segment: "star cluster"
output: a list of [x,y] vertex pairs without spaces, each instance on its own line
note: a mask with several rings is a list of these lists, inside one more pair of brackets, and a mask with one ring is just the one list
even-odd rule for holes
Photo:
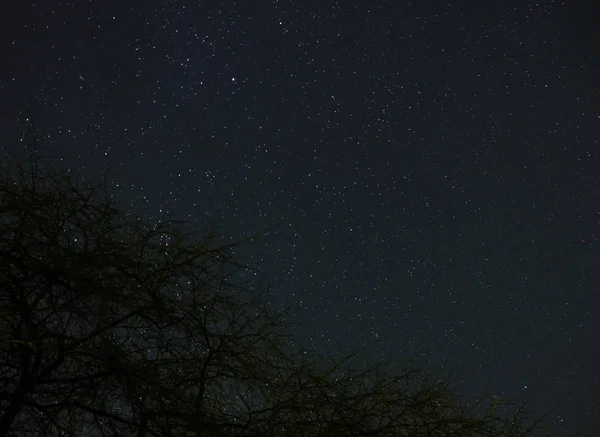
[[408,2],[206,1],[178,0],[167,2],[133,0],[126,2],[7,2],[0,13],[0,36],[3,67],[0,72],[2,160],[22,160],[25,152],[19,135],[33,119],[43,155],[64,167],[91,176],[114,170],[120,197],[133,209],[143,209],[154,217],[171,215],[201,227],[209,217],[222,220],[228,239],[262,234],[244,253],[274,285],[275,301],[294,305],[299,338],[316,348],[359,347],[376,341],[369,351],[373,359],[414,356],[432,368],[458,370],[466,387],[504,396],[524,395],[543,410],[573,392],[557,414],[566,431],[592,432],[600,425],[598,410],[599,327],[600,137],[600,66],[595,55],[600,38],[591,7],[573,8],[559,2]]

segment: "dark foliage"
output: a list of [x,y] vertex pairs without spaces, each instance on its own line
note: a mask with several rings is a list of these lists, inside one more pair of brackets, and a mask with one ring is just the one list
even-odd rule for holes
[[248,276],[249,268],[236,261],[233,245],[217,244],[214,230],[197,237],[182,224],[171,221],[150,223],[121,212],[104,184],[88,185],[43,167],[33,157],[30,169],[3,167],[0,180],[0,436],[154,436],[269,437],[358,436],[533,436],[542,423],[530,419],[524,406],[493,399],[464,402],[447,380],[435,380],[414,364],[352,366],[352,356],[321,358],[304,350],[293,351],[284,315],[269,307],[266,290]]

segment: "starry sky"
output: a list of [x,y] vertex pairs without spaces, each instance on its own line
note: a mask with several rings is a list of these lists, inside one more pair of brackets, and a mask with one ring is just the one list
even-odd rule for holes
[[525,1],[388,1],[218,0],[29,2],[9,0],[0,5],[0,159],[22,160],[26,151],[18,138],[32,116],[44,157],[65,168],[92,176],[114,170],[119,194],[129,209],[141,208],[154,218],[172,215],[201,228],[209,217],[221,221],[227,239],[262,234],[255,244],[241,251],[273,284],[275,302],[294,305],[295,336],[315,348],[354,348],[377,341],[368,351],[372,359],[415,357],[430,368],[456,370],[467,391],[526,397],[541,411],[571,394],[554,416],[564,433],[578,431],[589,437],[600,427],[600,293],[600,51],[599,13],[593,2]]

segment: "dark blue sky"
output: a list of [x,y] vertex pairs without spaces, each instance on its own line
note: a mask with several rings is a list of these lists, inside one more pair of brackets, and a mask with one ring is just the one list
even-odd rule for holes
[[[207,217],[223,219],[228,238],[265,233],[246,253],[275,285],[276,299],[294,305],[299,337],[318,347],[325,341],[336,347],[356,347],[379,339],[371,358],[415,356],[426,365],[459,371],[469,390],[507,396],[522,394],[543,410],[574,391],[558,414],[564,428],[591,436],[599,429],[600,367],[600,165],[600,78],[598,9],[590,2],[513,2],[289,1],[160,1],[44,2],[7,1],[0,10],[0,112],[18,114],[30,106],[45,154],[62,157],[61,165],[91,176],[113,168],[123,200],[141,205],[155,218],[167,213],[202,226]],[[2,159],[21,159],[25,154],[17,133],[27,125],[6,114],[0,121]]]

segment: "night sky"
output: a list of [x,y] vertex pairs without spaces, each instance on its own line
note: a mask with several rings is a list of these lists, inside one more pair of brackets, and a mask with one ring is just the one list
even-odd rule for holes
[[221,221],[226,239],[263,234],[239,255],[263,269],[263,277],[274,284],[274,302],[294,304],[295,336],[316,348],[354,348],[377,341],[368,351],[372,359],[415,357],[431,369],[455,369],[467,391],[528,398],[541,411],[573,392],[554,417],[563,424],[560,433],[579,431],[591,437],[600,429],[600,159],[600,20],[595,2],[519,1],[318,1],[258,0],[230,1],[151,0],[55,2],[5,1],[0,6],[0,158],[22,160],[26,154],[19,138],[29,115],[34,119],[42,154],[54,163],[92,177],[111,169],[125,208],[147,211],[154,218],[171,215],[202,227],[209,217]]

